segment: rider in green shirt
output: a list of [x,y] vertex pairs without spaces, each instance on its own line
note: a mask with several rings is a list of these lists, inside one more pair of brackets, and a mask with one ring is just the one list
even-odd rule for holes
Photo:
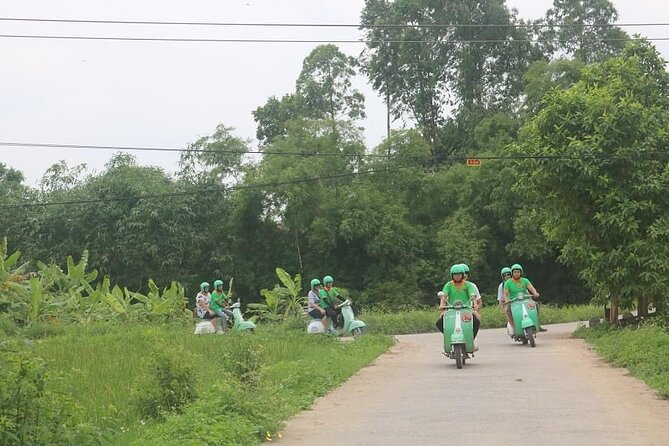
[[334,281],[333,277],[328,275],[323,278],[323,288],[320,289],[319,293],[320,301],[320,305],[326,312],[327,317],[331,320],[335,328],[338,326],[338,308],[335,300],[339,295],[336,289],[333,285]]
[[227,297],[223,289],[223,281],[219,279],[214,282],[214,286],[215,290],[211,294],[211,308],[221,320],[221,330],[227,329],[227,323],[228,319],[232,317],[232,312],[226,308],[228,305],[227,301]]
[[[472,308],[476,312],[478,309],[478,305],[476,291],[473,285],[465,280],[465,267],[461,264],[457,264],[450,268],[451,281],[447,282],[444,286],[441,293],[439,293],[440,299],[440,309],[444,309],[451,301],[459,300],[466,304],[471,301]],[[473,317],[473,334],[475,339],[478,332],[480,325],[478,318]],[[443,311],[436,324],[439,331],[443,333]]]
[[[523,277],[524,272],[522,266],[517,263],[511,266],[512,277],[504,282],[504,301],[506,308],[506,314],[509,325],[508,330],[513,331],[514,322],[511,310],[510,299],[513,298],[519,294],[527,295],[529,292],[535,299],[539,297],[539,294],[528,278]],[[540,331],[544,332],[548,329],[540,328]]]

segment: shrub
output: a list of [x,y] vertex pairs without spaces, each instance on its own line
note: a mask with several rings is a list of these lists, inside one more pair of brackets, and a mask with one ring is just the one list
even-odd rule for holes
[[225,368],[233,375],[244,385],[256,385],[260,377],[261,371],[265,363],[265,347],[250,336],[246,336],[246,333],[240,333],[234,338],[235,348],[230,349],[225,352],[224,357]]
[[0,314],[0,332],[10,336],[16,334],[18,330],[16,324],[12,318],[7,314]]
[[194,377],[194,371],[188,360],[189,356],[182,351],[160,347],[149,360],[147,380],[143,380],[143,385],[135,390],[134,404],[140,416],[157,419],[164,419],[164,413],[181,413],[186,406],[197,399],[197,395]]
[[104,438],[101,431],[89,425],[78,423],[82,410],[69,397],[51,390],[53,380],[57,379],[48,374],[43,360],[35,356],[17,341],[7,341],[0,344],[0,444],[7,446],[52,444],[73,445],[100,444]]

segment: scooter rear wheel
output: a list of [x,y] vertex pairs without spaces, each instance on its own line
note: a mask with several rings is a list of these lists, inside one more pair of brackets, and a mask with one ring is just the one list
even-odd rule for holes
[[461,344],[456,344],[454,347],[454,353],[456,364],[457,369],[462,369],[464,356],[463,353],[463,345]]

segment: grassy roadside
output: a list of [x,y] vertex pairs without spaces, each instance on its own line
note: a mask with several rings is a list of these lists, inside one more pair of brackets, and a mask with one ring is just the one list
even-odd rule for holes
[[639,328],[628,328],[622,329],[606,325],[599,327],[591,328],[581,327],[575,332],[575,336],[584,339],[594,347],[607,361],[616,366],[626,368],[635,376],[642,380],[650,387],[657,391],[659,396],[663,398],[669,398],[669,333],[660,327],[650,325],[646,325]]
[[[312,404],[315,398],[336,387],[387,349],[393,342],[387,335],[435,331],[436,310],[416,310],[396,313],[366,312],[359,316],[369,326],[369,334],[351,342],[342,342],[326,336],[309,336],[304,333],[306,320],[274,325],[260,324],[255,334],[231,333],[224,336],[193,336],[193,325],[176,323],[147,325],[98,323],[87,326],[67,326],[48,324],[35,324],[28,328],[0,327],[0,340],[16,339],[30,354],[44,359],[48,372],[60,376],[49,383],[53,391],[68,395],[82,406],[83,411],[77,415],[79,422],[99,427],[109,434],[109,444],[198,444],[253,444],[278,435],[284,420]],[[552,323],[588,319],[602,311],[593,307],[542,308],[542,321]],[[192,388],[197,398],[188,400],[174,413],[165,413],[158,408],[172,403],[148,404],[149,415],[136,402],[143,396],[162,397],[179,399],[180,389]],[[483,309],[483,327],[504,326],[504,317],[493,307]],[[177,383],[171,388],[156,384],[159,376]]]
[[[43,358],[50,373],[59,374],[61,378],[53,382],[54,390],[69,395],[83,407],[81,422],[90,423],[115,433],[110,436],[110,444],[199,444],[255,444],[278,432],[284,420],[299,411],[310,406],[315,398],[337,386],[386,350],[393,342],[389,336],[368,335],[351,342],[341,342],[331,337],[306,335],[301,324],[299,330],[282,325],[259,326],[255,334],[229,333],[224,336],[193,336],[193,326],[176,324],[144,326],[95,324],[87,327],[37,327],[14,334],[11,338],[22,340],[29,336],[26,346],[36,356]],[[146,387],[155,387],[155,370],[148,366],[160,354],[168,372],[185,371],[177,388],[193,385],[198,398],[178,414],[166,414],[161,421],[144,415],[134,402]]]
[[[392,313],[375,311],[366,312],[360,315],[361,319],[365,321],[371,333],[384,334],[406,334],[431,332],[436,331],[435,323],[438,317],[438,310],[417,310],[401,311]],[[589,305],[562,307],[554,307],[543,304],[540,311],[541,323],[545,325],[559,323],[583,321],[602,316],[602,308]],[[497,307],[483,307],[482,312],[482,328],[500,328],[506,326],[506,320]]]

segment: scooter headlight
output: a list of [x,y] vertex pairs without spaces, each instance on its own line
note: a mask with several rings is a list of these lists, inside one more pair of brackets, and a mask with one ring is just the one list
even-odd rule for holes
[[454,330],[455,333],[462,333],[462,329],[460,327],[456,327]]

